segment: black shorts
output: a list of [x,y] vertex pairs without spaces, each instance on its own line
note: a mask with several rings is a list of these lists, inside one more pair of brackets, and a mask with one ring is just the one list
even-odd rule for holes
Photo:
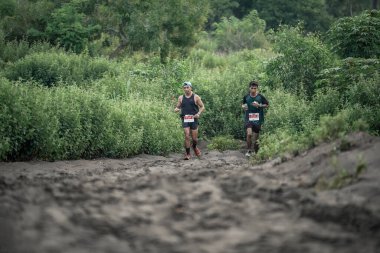
[[253,123],[254,122],[246,122],[245,126],[246,130],[248,128],[252,128],[252,131],[256,133],[259,133],[261,129],[261,125]]
[[195,130],[197,129],[199,124],[198,122],[199,121],[195,119],[194,122],[184,122],[182,117],[182,124],[183,128],[184,128],[190,127],[191,130]]

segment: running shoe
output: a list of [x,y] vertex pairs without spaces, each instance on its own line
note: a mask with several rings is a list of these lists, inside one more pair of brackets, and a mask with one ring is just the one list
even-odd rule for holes
[[201,155],[201,150],[197,147],[195,147],[194,150],[195,155],[198,157],[202,156]]
[[185,154],[184,160],[190,160],[191,157],[190,154]]
[[246,157],[250,157],[252,152],[250,151],[252,150],[248,150],[245,155]]

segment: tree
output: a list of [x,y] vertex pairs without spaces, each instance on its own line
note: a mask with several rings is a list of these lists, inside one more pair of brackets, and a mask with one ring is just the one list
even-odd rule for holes
[[57,44],[63,46],[67,50],[71,50],[74,52],[78,53],[82,52],[93,35],[100,31],[100,25],[91,25],[85,23],[85,15],[79,12],[78,8],[74,3],[66,3],[60,8],[56,9],[52,14],[46,29],[46,33],[50,40],[53,44]]
[[361,14],[357,16],[341,18],[332,25],[327,34],[327,40],[331,46],[333,51],[337,53],[342,57],[361,57],[363,58],[380,57],[380,11],[376,10],[372,10],[370,11],[365,11]]
[[210,4],[210,12],[208,16],[208,20],[206,26],[206,30],[210,30],[211,29],[213,24],[216,23],[220,22],[223,17],[229,17],[233,16],[234,12],[235,9],[239,7],[239,5],[238,1],[232,0],[209,0]]
[[264,47],[267,41],[264,34],[265,26],[265,21],[259,18],[256,10],[253,10],[246,16],[241,20],[233,16],[229,18],[222,18],[222,22],[214,24],[216,28],[213,34],[215,37],[218,44],[218,49],[226,52],[235,50],[250,49]]
[[7,2],[3,6],[7,8],[2,9],[2,14],[1,27],[4,32],[6,40],[11,41],[16,40],[18,41],[26,39],[27,41],[42,40],[46,39],[44,32],[47,24],[47,20],[55,7],[54,2],[47,0],[20,0],[16,1],[0,0]]
[[357,15],[361,13],[362,11],[371,9],[371,3],[372,5],[377,1],[371,0],[328,0],[330,1],[326,1],[327,9],[328,13],[330,14],[336,18],[339,18],[349,16]]
[[304,32],[300,26],[295,27],[281,26],[279,30],[273,34],[273,41],[274,49],[278,54],[278,56],[270,61],[267,66],[266,70],[269,80],[269,85],[276,86],[281,86],[295,94],[300,95],[306,95],[307,98],[311,99],[316,90],[315,82],[318,78],[318,74],[324,69],[328,68],[334,65],[335,60],[334,56],[327,46],[321,41],[319,37],[313,34],[304,35]]
[[267,28],[277,28],[280,24],[295,25],[300,21],[304,22],[304,29],[307,31],[323,31],[327,30],[332,20],[328,14],[323,0],[311,0],[307,1],[299,0],[258,0],[254,2],[253,6],[259,13],[260,17],[264,19],[267,23]]
[[97,8],[97,14],[99,22],[103,25],[103,30],[111,36],[116,36],[120,42],[110,56],[111,58],[116,57],[128,49],[133,51],[140,50],[159,52],[161,50],[162,60],[176,47],[188,48],[195,44],[197,34],[203,27],[206,21],[209,8],[208,2],[201,0],[132,0],[130,1],[118,0],[108,1]]

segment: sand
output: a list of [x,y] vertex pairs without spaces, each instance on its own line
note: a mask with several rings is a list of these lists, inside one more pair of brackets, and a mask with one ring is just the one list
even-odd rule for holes
[[[374,137],[364,133],[355,133],[347,137],[344,142],[338,141],[322,144],[302,154],[275,159],[259,165],[252,164],[244,155],[244,150],[219,152],[209,151],[203,146],[203,155],[201,159],[182,160],[182,154],[172,154],[166,157],[161,156],[141,155],[127,159],[102,159],[48,162],[40,161],[0,163],[0,253],[26,252],[30,253],[59,252],[82,253],[112,252],[171,253],[177,252],[200,253],[210,253],[237,252],[241,253],[290,252],[337,253],[380,252],[380,137]],[[337,189],[330,187],[334,181],[343,184]]]

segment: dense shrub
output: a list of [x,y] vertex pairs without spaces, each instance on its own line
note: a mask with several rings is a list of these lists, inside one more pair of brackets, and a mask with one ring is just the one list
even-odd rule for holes
[[217,136],[212,139],[210,144],[208,144],[207,148],[221,151],[230,150],[235,150],[240,148],[240,144],[238,140],[234,139],[232,136],[228,135],[224,136]]
[[85,55],[81,55],[58,53],[37,53],[28,55],[12,64],[6,69],[5,76],[11,80],[31,80],[36,81],[45,86],[51,87],[62,81],[65,83],[82,83],[86,81],[97,79],[102,77],[105,73],[113,70],[112,62],[102,58],[91,58]]
[[11,63],[16,61],[24,57],[29,54],[41,52],[46,52],[50,50],[60,51],[51,47],[50,43],[44,42],[36,42],[30,45],[27,41],[23,40],[19,41],[6,41],[1,38],[1,32],[0,35],[0,61],[1,65],[5,67],[7,63]]
[[319,125],[311,132],[311,136],[315,143],[318,143],[324,141],[328,141],[336,139],[345,135],[345,134],[359,130],[363,131],[368,129],[368,125],[363,115],[359,115],[360,107],[354,106],[340,111],[335,115],[331,116],[327,115],[321,117]]
[[263,64],[259,57],[254,53],[241,52],[230,55],[225,60],[227,68],[223,69],[218,68],[211,70],[200,69],[194,77],[195,83],[199,84],[195,92],[201,96],[206,108],[206,112],[202,115],[201,124],[201,131],[208,136],[223,135],[233,135],[234,138],[244,138],[243,117],[243,112],[241,108],[241,104],[243,96],[248,93],[248,84],[251,80],[259,78],[263,68]]
[[317,36],[311,34],[304,36],[301,27],[290,27],[284,26],[277,32],[273,34],[274,49],[279,55],[270,61],[266,69],[269,80],[269,84],[273,87],[281,86],[297,95],[305,95],[310,99],[316,90],[315,83],[321,70],[334,66],[334,58],[332,54]]
[[245,49],[264,48],[268,46],[268,43],[266,39],[264,34],[265,26],[265,21],[259,18],[256,10],[253,10],[246,16],[241,20],[237,19],[236,17],[232,16],[228,18],[224,18],[218,23],[214,24],[216,28],[213,34],[218,45],[217,49],[224,52],[235,51]]
[[182,147],[183,138],[178,115],[173,112],[172,108],[158,99],[153,97],[142,99],[130,97],[127,101],[107,99],[103,94],[84,90],[75,86],[61,87],[49,89],[38,86],[31,83],[26,84],[13,84],[3,79],[0,84],[0,98],[2,102],[0,113],[1,124],[0,129],[1,138],[0,143],[0,158],[4,160],[24,160],[37,158],[42,159],[70,159],[104,157],[126,157],[140,153],[163,154],[177,150]]
[[337,53],[344,58],[348,57],[369,58],[378,58],[380,55],[380,10],[368,10],[356,16],[338,19],[330,28],[327,34],[327,40],[330,44],[333,51]]
[[333,68],[324,69],[318,76],[318,80],[316,82],[316,86],[319,88],[323,88],[328,87],[336,89],[340,92],[343,93],[350,87],[354,85],[360,81],[373,78],[379,74],[380,64],[380,60],[378,59],[347,58],[339,61]]
[[48,104],[52,103],[48,92],[35,87],[29,88],[21,84],[13,84],[3,78],[0,81],[0,99],[1,103],[0,110],[0,159],[6,159],[10,160],[21,159],[30,159],[43,156],[44,157],[49,156],[49,152],[54,149],[54,130],[58,124],[52,114],[46,110]]
[[318,120],[322,115],[332,115],[336,114],[339,110],[343,108],[343,104],[342,93],[337,90],[338,89],[332,88],[325,88],[323,89],[319,89],[314,95],[312,100],[310,104],[310,114],[311,114],[313,118]]
[[304,130],[303,124],[307,124],[308,121],[312,121],[313,117],[311,110],[307,101],[294,94],[289,93],[282,89],[275,89],[275,90],[267,92],[266,96],[270,103],[270,107],[267,112],[265,122],[263,129],[270,133],[276,131],[276,129],[287,129],[287,131],[291,133],[296,133]]

